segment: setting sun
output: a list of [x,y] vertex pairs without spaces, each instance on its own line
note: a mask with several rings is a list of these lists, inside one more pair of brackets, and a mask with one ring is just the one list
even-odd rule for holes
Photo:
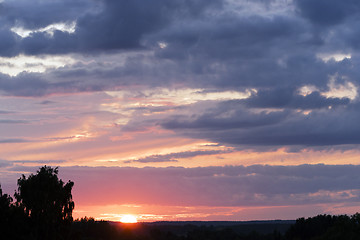
[[137,223],[137,218],[135,216],[131,215],[125,215],[121,217],[120,222],[123,223]]

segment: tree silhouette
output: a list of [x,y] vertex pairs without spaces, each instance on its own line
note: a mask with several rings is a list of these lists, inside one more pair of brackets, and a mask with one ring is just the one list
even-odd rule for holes
[[24,239],[28,236],[29,230],[27,218],[21,208],[16,205],[14,205],[13,200],[8,194],[3,194],[0,185],[0,239]]
[[1,184],[0,186],[0,228],[1,232],[4,232],[9,226],[10,225],[11,207],[12,198],[9,195],[5,194],[2,193]]
[[62,180],[58,178],[58,168],[53,168],[45,166],[40,168],[35,175],[31,174],[27,179],[23,174],[18,180],[18,190],[14,195],[17,201],[18,206],[23,208],[26,214],[30,219],[33,231],[33,237],[36,239],[64,239],[66,231],[73,219],[72,216],[72,212],[74,208],[71,191],[74,184],[71,180],[65,184]]

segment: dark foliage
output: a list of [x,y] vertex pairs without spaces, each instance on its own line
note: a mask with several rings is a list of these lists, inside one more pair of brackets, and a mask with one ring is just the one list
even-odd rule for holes
[[71,239],[78,240],[100,240],[104,239],[115,240],[283,240],[282,234],[276,231],[269,234],[261,234],[255,231],[246,234],[237,232],[231,228],[222,228],[199,226],[179,225],[169,230],[169,225],[149,225],[140,223],[133,225],[129,225],[119,224],[101,221],[95,221],[90,218],[85,218],[74,222],[72,226],[72,232]]
[[65,184],[62,180],[58,179],[58,169],[45,166],[40,168],[35,175],[31,174],[27,179],[24,175],[18,180],[18,190],[15,194],[16,203],[8,194],[3,194],[0,188],[0,228],[3,238],[0,239],[32,239],[37,240],[52,239],[57,240],[68,239],[69,237],[72,220],[72,212],[74,208],[71,191],[74,183],[70,181]]
[[320,215],[306,219],[302,218],[298,219],[296,222],[289,230],[286,234],[286,239],[293,240],[340,240],[345,239],[349,240],[354,239],[360,239],[360,213],[355,213],[357,214],[351,216],[343,215],[334,216],[330,215]]

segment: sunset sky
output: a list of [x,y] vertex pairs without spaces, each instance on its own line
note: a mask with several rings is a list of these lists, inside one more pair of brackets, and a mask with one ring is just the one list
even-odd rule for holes
[[360,67],[360,1],[353,0],[71,0],[0,0],[0,183],[4,192],[13,195],[20,174],[29,175],[44,165],[59,167],[59,175],[65,181],[74,180],[75,218],[87,216],[116,221],[126,214],[133,214],[140,221],[173,220],[232,220],[293,219],[321,214],[353,214],[360,210],[360,110],[359,93]]

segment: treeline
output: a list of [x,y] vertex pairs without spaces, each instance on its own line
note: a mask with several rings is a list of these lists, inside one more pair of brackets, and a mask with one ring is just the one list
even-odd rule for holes
[[331,216],[333,215],[319,215],[315,217],[307,218],[308,219],[303,218],[297,219],[295,224],[291,226],[289,230],[287,231],[284,239],[288,239],[311,240],[339,240],[343,239],[350,240],[356,240],[360,239],[360,214],[357,213],[351,216],[345,215]]
[[85,218],[83,219],[74,221],[72,228],[72,239],[85,240],[98,240],[102,239],[117,240],[279,240],[283,239],[282,234],[276,230],[272,233],[264,234],[254,231],[247,233],[240,233],[233,228],[234,226],[225,227],[205,226],[198,226],[186,224],[173,227],[169,230],[169,225],[150,225],[145,223],[129,224],[114,223],[102,221],[95,221],[91,218]]
[[[27,178],[23,175],[18,181],[18,188],[13,197],[3,193],[0,185],[0,239],[29,240],[156,240],[326,240],[351,240],[360,239],[360,213],[351,216],[343,215],[334,216],[330,215],[320,215],[306,219],[300,218],[286,229],[282,226],[270,225],[265,223],[257,224],[256,230],[244,231],[244,224],[224,225],[211,226],[207,225],[192,225],[187,223],[183,225],[149,224],[141,223],[129,225],[103,221],[96,221],[92,218],[84,218],[73,221],[72,212],[74,208],[71,191],[74,183],[70,181],[65,184],[58,176],[58,169],[44,166],[36,174],[32,174]],[[273,230],[269,232],[269,226],[273,226]]]
[[80,240],[97,240],[101,239],[118,240],[212,240],[345,240],[356,240],[360,239],[360,214],[357,213],[351,216],[343,215],[332,216],[334,215],[320,215],[306,219],[302,218],[296,220],[295,224],[291,225],[288,230],[282,233],[274,229],[273,233],[261,233],[261,231],[254,231],[247,233],[237,231],[237,225],[224,227],[214,226],[192,226],[186,225],[168,230],[168,226],[139,224],[133,225],[129,227],[120,226],[107,222],[98,222],[91,219],[82,219],[74,222],[72,229],[72,234]]

